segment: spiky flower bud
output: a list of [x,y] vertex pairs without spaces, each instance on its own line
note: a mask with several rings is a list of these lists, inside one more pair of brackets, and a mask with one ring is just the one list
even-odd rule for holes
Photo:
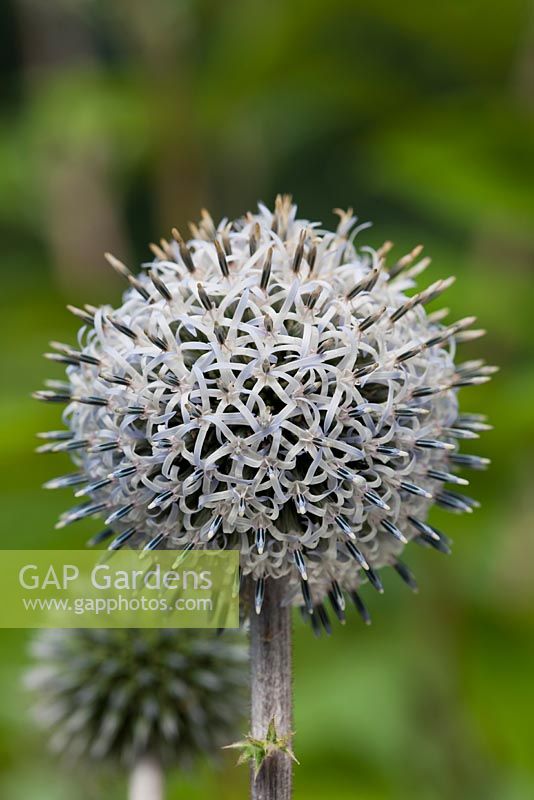
[[74,309],[84,322],[77,349],[57,344],[54,359],[67,363],[68,382],[56,391],[39,393],[42,399],[66,401],[65,432],[52,433],[48,450],[70,451],[80,471],[47,485],[75,485],[86,502],[63,515],[60,526],[95,513],[105,516],[111,549],[129,542],[138,546],[239,548],[243,573],[255,581],[255,610],[261,610],[265,579],[284,578],[287,600],[304,606],[315,622],[329,626],[323,601],[328,598],[337,616],[343,618],[346,592],[367,617],[356,588],[366,579],[381,592],[378,569],[390,564],[411,587],[414,578],[398,557],[410,539],[447,552],[447,539],[426,521],[433,502],[455,512],[471,511],[476,503],[455,489],[468,482],[457,474],[457,467],[484,467],[487,460],[458,452],[458,445],[487,427],[479,415],[458,415],[458,389],[487,381],[492,370],[478,360],[455,366],[456,345],[479,336],[470,317],[448,325],[442,312],[427,313],[426,306],[453,282],[450,277],[413,294],[415,279],[429,263],[418,247],[386,268],[387,243],[378,251],[353,245],[358,229],[351,211],[342,212],[334,233],[297,217],[290,199],[278,197],[274,212],[260,205],[258,214],[215,226],[207,212],[188,243],[174,230],[174,239],[152,249],[156,256],[137,277],[111,255],[110,264],[131,283],[120,307]]
[[36,664],[27,674],[27,683],[36,695],[35,717],[49,735],[52,749],[68,757],[118,761],[125,766],[132,766],[139,759],[150,755],[160,762],[188,767],[196,757],[214,755],[220,747],[233,741],[242,721],[244,689],[247,682],[246,651],[243,645],[226,637],[200,637],[198,631],[180,630],[65,629],[40,631],[32,643],[32,651]]

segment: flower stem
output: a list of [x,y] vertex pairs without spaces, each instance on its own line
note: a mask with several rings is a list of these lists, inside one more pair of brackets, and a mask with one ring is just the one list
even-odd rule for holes
[[[283,585],[281,580],[266,580],[262,611],[258,616],[252,607],[250,619],[251,683],[251,736],[264,741],[267,737],[269,726],[274,722],[278,738],[286,740],[289,749],[291,745],[292,721],[291,627],[291,606],[283,606]],[[251,773],[251,800],[290,800],[292,787],[292,765],[290,756],[279,749],[267,757],[256,777]]]
[[133,768],[130,774],[129,787],[129,800],[163,800],[164,796],[164,787],[163,772],[160,764],[158,760],[151,756],[145,756],[144,758],[140,758]]

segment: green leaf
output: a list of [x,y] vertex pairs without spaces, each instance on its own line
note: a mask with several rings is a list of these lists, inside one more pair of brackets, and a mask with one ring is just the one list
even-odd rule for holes
[[271,756],[276,752],[281,752],[290,757],[296,764],[300,763],[294,754],[290,745],[292,733],[280,737],[277,733],[274,717],[269,724],[265,740],[259,739],[249,734],[242,740],[226,746],[224,749],[235,749],[240,750],[237,762],[237,766],[247,763],[251,764],[253,768],[254,779],[256,779],[265,760]]

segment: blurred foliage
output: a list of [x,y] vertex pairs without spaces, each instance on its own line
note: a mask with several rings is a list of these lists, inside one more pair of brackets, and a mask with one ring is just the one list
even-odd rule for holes
[[[354,617],[328,641],[315,641],[300,623],[296,624],[295,664],[296,798],[344,800],[523,800],[534,795],[532,672],[534,667],[533,421],[532,265],[534,258],[534,12],[527,1],[441,3],[338,0],[228,0],[222,4],[213,0],[4,0],[0,13],[0,232],[3,244],[1,305],[3,390],[0,420],[4,547],[82,547],[92,524],[58,534],[52,524],[70,498],[41,491],[40,483],[68,466],[33,455],[34,431],[57,426],[57,410],[40,407],[27,396],[51,370],[39,357],[48,339],[73,340],[77,326],[63,309],[66,302],[118,301],[120,289],[97,255],[113,246],[134,265],[147,257],[146,243],[195,218],[203,205],[217,216],[235,216],[262,199],[270,203],[277,192],[292,191],[304,215],[330,222],[332,207],[353,205],[364,220],[375,219],[367,240],[376,245],[391,237],[401,251],[423,240],[434,259],[427,281],[455,273],[459,279],[447,298],[454,318],[475,312],[489,336],[464,348],[466,358],[482,356],[503,368],[491,385],[465,391],[464,408],[488,413],[496,427],[474,451],[489,455],[494,462],[487,475],[473,475],[472,492],[484,505],[468,520],[435,512],[433,520],[456,540],[452,560],[411,547],[406,557],[420,579],[421,594],[415,599],[387,574],[385,597],[368,597],[376,623],[367,631]],[[26,637],[19,631],[2,631],[0,673],[0,796],[13,800],[122,797],[125,785],[119,775],[71,775],[45,757],[43,742],[31,727],[18,677],[26,658]],[[170,797],[245,797],[247,778],[228,758],[221,776],[205,768],[190,776],[172,775]]]

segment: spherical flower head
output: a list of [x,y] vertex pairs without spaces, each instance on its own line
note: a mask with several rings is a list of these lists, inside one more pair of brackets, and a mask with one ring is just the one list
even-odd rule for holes
[[447,551],[447,539],[425,521],[433,502],[457,512],[473,510],[473,500],[445,486],[468,483],[456,474],[456,467],[483,467],[487,460],[458,453],[458,441],[474,438],[487,426],[479,415],[458,415],[458,389],[488,380],[491,369],[478,360],[455,366],[456,345],[483,332],[470,330],[474,317],[446,325],[440,312],[427,313],[426,306],[451,284],[452,277],[414,293],[415,280],[430,261],[420,257],[421,247],[386,266],[390,242],[377,251],[355,245],[356,221],[351,211],[342,212],[335,231],[296,217],[296,208],[288,197],[279,197],[272,212],[260,204],[258,213],[215,225],[206,211],[187,244],[176,230],[172,241],[152,246],[154,257],[136,278],[113,256],[107,260],[130,282],[120,307],[73,309],[84,321],[77,351],[62,344],[52,358],[67,362],[68,382],[56,392],[40,392],[41,398],[66,401],[66,432],[54,432],[46,449],[71,451],[80,472],[48,485],[76,484],[87,502],[63,515],[61,526],[94,513],[104,515],[112,549],[120,546],[230,548],[240,550],[242,571],[255,582],[255,608],[260,612],[266,579],[284,580],[287,600],[303,606],[312,617],[326,625],[325,598],[342,619],[347,592],[367,616],[356,590],[363,580],[382,590],[377,570],[391,564],[411,586],[414,579],[398,557],[410,539]]
[[198,631],[135,629],[67,629],[39,631],[32,644],[32,651],[36,664],[27,674],[26,683],[36,696],[35,717],[50,736],[51,749],[72,759],[113,760],[130,768],[138,759],[149,755],[164,763],[189,767],[196,758],[214,755],[220,747],[232,742],[242,722],[244,709],[244,692],[247,682],[246,650],[243,644],[229,637],[199,636]]

